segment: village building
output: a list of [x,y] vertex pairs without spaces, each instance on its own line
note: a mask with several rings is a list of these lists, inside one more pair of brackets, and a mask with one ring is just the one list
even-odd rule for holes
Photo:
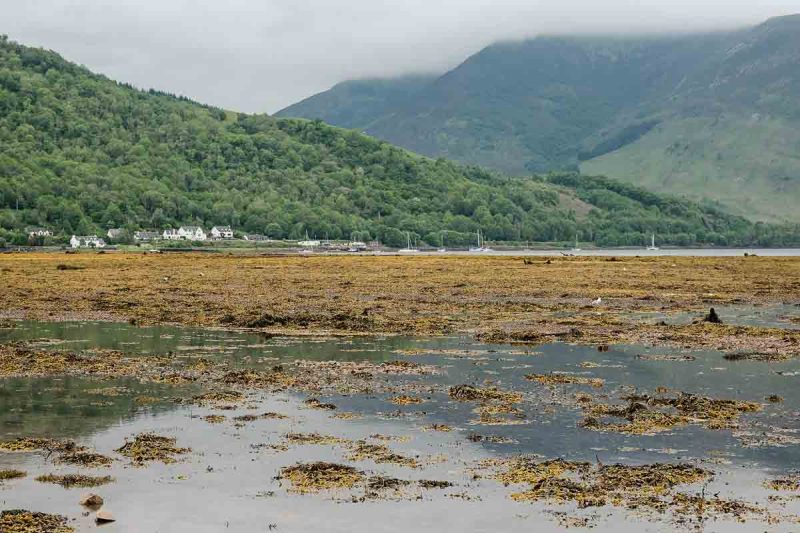
[[267,241],[271,240],[267,236],[259,234],[246,234],[243,238],[247,241]]
[[72,248],[105,248],[106,244],[104,240],[95,235],[89,236],[79,236],[73,235],[70,240],[70,244]]
[[234,234],[232,228],[229,226],[214,226],[211,230],[211,239],[234,239]]
[[134,234],[134,240],[138,242],[149,242],[158,240],[162,237],[162,233],[147,231],[136,231]]
[[168,240],[181,240],[182,236],[177,229],[165,229],[162,235],[163,239]]
[[125,233],[125,230],[120,228],[112,228],[107,231],[107,236],[109,239],[114,240],[119,239],[123,237]]
[[25,229],[29,237],[50,237],[54,235],[51,230],[45,228],[35,227],[29,227]]
[[180,237],[185,240],[196,241],[204,241],[207,239],[207,235],[201,227],[193,226],[183,226],[179,228],[178,233]]

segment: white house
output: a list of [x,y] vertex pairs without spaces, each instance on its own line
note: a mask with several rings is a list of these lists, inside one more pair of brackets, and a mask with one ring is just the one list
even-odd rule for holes
[[52,231],[45,228],[34,227],[25,228],[27,233],[28,233],[29,237],[48,237],[53,236]]
[[163,233],[163,239],[168,240],[181,240],[182,238],[181,234],[180,234],[179,230],[173,229],[166,229]]
[[134,232],[134,240],[138,242],[148,242],[157,240],[161,238],[163,235],[157,232],[143,231]]
[[124,234],[124,230],[120,228],[112,228],[107,231],[107,237],[112,240],[121,238]]
[[197,241],[204,241],[207,239],[207,235],[201,227],[193,226],[181,226],[178,231],[179,237],[186,240]]
[[233,239],[234,236],[232,228],[229,226],[214,226],[211,230],[211,235],[212,239]]
[[267,241],[271,240],[267,236],[259,234],[246,234],[243,238],[248,241]]
[[73,235],[70,240],[70,244],[72,248],[104,248],[106,245],[105,241],[95,235],[89,236],[79,236]]

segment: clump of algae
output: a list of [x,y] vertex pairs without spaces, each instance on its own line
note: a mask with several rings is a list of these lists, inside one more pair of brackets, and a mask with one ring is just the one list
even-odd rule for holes
[[176,442],[175,438],[162,436],[151,433],[143,433],[135,436],[133,441],[126,442],[123,446],[116,450],[118,453],[131,459],[134,464],[140,466],[153,461],[159,461],[167,464],[176,462],[175,456],[187,453],[192,450],[188,448],[179,448],[175,446]]
[[712,472],[687,464],[671,464],[661,463],[633,466],[618,464],[604,465],[555,459],[540,461],[529,458],[519,458],[510,462],[504,470],[494,475],[495,479],[507,485],[518,484],[528,484],[529,489],[511,494],[511,498],[518,501],[537,501],[542,500],[557,503],[574,502],[581,508],[608,504],[633,508],[642,506],[659,507],[667,505],[659,497],[667,494],[676,486],[695,483],[710,479]]
[[487,425],[507,425],[523,423],[524,413],[513,405],[523,400],[521,393],[503,391],[496,388],[481,388],[470,385],[462,384],[449,388],[449,396],[457,401],[466,402],[475,402],[479,404],[474,411],[480,416],[472,423]]
[[304,445],[333,445],[345,443],[346,440],[337,437],[315,433],[289,433],[285,435],[285,439],[289,444]]
[[60,463],[74,465],[92,468],[110,465],[113,462],[111,458],[101,454],[93,452],[78,450],[80,451],[71,451],[60,454],[56,461]]
[[493,388],[479,388],[471,385],[464,384],[454,386],[449,389],[449,396],[458,401],[474,401],[478,402],[495,401],[507,403],[516,403],[522,400],[522,395],[518,393],[508,392]]
[[793,473],[789,475],[767,481],[763,484],[768,488],[778,491],[800,491],[800,473]]
[[350,452],[348,455],[348,460],[355,461],[371,460],[377,463],[389,463],[412,468],[417,468],[419,464],[416,459],[398,454],[394,452],[385,445],[367,443],[366,441],[360,440],[353,443],[350,448]]
[[243,402],[245,400],[245,396],[241,392],[235,391],[215,391],[196,396],[191,400],[194,403],[205,406],[218,406],[224,404],[235,404]]
[[[681,393],[676,396],[660,396],[638,395],[625,397],[629,405],[618,406],[585,402],[581,405],[587,415],[581,425],[586,428],[601,431],[611,431],[632,434],[652,434],[668,430],[680,425],[690,424],[700,424],[709,429],[732,429],[738,427],[738,418],[745,413],[755,412],[761,409],[761,404],[736,400],[717,399],[686,393]],[[625,422],[610,422],[602,417],[612,417],[625,420]]]
[[55,474],[47,474],[35,478],[37,482],[58,484],[65,488],[80,487],[93,487],[105,485],[114,481],[111,476],[105,476],[99,477],[76,474],[57,475]]
[[420,404],[424,402],[422,398],[406,395],[399,395],[394,397],[390,398],[390,402],[396,405],[409,405]]
[[72,441],[64,441],[46,438],[28,437],[24,437],[8,441],[4,441],[0,442],[0,450],[14,452],[26,452],[39,451],[56,452],[61,453],[79,451],[84,448],[78,446]]
[[317,492],[322,490],[341,489],[349,489],[360,483],[364,482],[365,478],[364,473],[351,466],[325,462],[314,462],[312,463],[300,463],[281,469],[279,478],[289,480],[294,491],[302,493]]
[[0,511],[0,531],[7,533],[70,533],[74,531],[74,528],[67,526],[67,520],[65,516],[55,515],[18,509]]
[[24,477],[27,475],[26,472],[18,470],[12,469],[6,470],[0,470],[0,482],[7,480],[16,479]]
[[565,385],[569,384],[584,385],[588,385],[597,388],[602,388],[604,385],[604,380],[599,378],[589,378],[581,376],[576,376],[565,374],[551,373],[553,374],[530,374],[525,376],[526,379],[530,381],[535,381],[545,385],[553,386],[554,385]]

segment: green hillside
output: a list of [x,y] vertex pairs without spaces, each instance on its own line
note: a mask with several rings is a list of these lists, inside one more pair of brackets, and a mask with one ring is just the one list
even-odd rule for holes
[[382,117],[373,105],[367,120],[344,110],[360,104],[347,98],[340,86],[281,111],[278,115],[318,118],[340,126],[358,129],[423,154],[482,165],[513,174],[571,170],[611,175],[659,191],[722,202],[729,209],[756,219],[799,221],[800,213],[793,207],[800,184],[800,15],[773,19],[752,29],[708,34],[655,37],[542,37],[518,43],[501,43],[484,49],[448,73],[414,89],[414,97],[403,100],[394,94],[399,88],[386,79],[376,90],[392,87],[392,98],[375,98],[383,104]]
[[480,169],[422,157],[373,138],[312,121],[237,114],[154,91],[142,91],[115,82],[61,59],[56,53],[21,46],[3,37],[0,41],[0,240],[24,243],[24,228],[29,225],[51,227],[63,235],[92,233],[119,226],[135,229],[162,228],[194,223],[203,225],[230,224],[241,230],[291,238],[308,234],[335,238],[378,238],[388,245],[405,245],[405,231],[434,244],[446,229],[450,244],[466,244],[480,228],[491,241],[568,241],[579,231],[583,239],[605,245],[642,244],[653,231],[663,244],[782,245],[796,242],[795,229],[754,224],[711,207],[653,194],[614,182],[568,174],[539,178],[511,178]]

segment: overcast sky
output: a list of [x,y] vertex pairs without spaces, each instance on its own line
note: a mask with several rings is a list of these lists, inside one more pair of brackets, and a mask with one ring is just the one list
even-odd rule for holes
[[156,88],[233,110],[253,112],[272,112],[347,79],[401,74],[412,72],[440,72],[452,67],[491,42],[533,36],[540,33],[679,31],[735,27],[757,23],[772,16],[800,12],[797,0],[193,0],[0,0],[0,32],[22,43],[53,49],[70,59],[117,80],[129,82],[143,88]]

